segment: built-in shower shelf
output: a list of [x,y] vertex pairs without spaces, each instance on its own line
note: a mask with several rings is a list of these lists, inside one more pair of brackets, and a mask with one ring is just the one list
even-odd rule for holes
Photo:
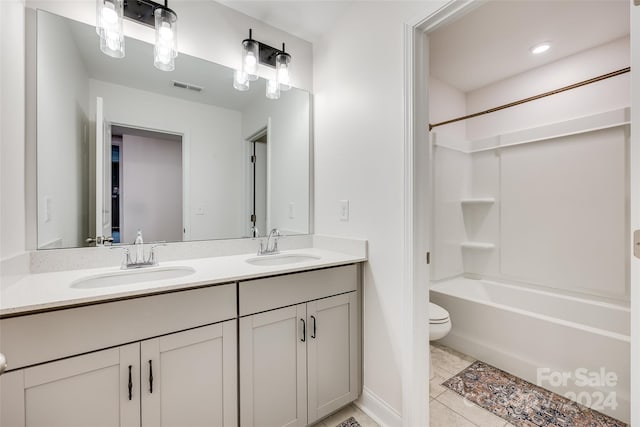
[[495,245],[492,243],[482,242],[466,241],[461,243],[461,247],[464,249],[470,249],[487,250],[491,250],[495,248]]
[[464,206],[465,205],[489,205],[495,203],[495,198],[491,197],[487,197],[483,198],[466,198],[461,200],[461,204]]

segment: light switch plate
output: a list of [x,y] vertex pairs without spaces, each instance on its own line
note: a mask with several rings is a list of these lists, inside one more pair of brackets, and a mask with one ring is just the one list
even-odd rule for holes
[[636,258],[640,258],[640,230],[635,230],[633,234],[633,251],[634,255]]
[[340,200],[340,220],[343,221],[348,221],[349,219],[349,200]]

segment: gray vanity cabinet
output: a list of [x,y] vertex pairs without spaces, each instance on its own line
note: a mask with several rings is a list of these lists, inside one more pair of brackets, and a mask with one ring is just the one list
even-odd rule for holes
[[[360,393],[358,296],[357,289],[357,266],[348,266],[240,283],[240,418],[242,427],[306,426],[356,399]],[[269,298],[274,293],[279,297],[277,301]]]
[[8,427],[75,427],[102,426],[140,427],[217,426],[237,427],[237,336],[236,321],[232,320],[109,349],[98,351],[8,373],[0,377],[0,425]]
[[237,427],[237,289],[233,283],[34,314],[0,319],[1,341],[10,368],[18,368],[0,376],[0,426],[5,427],[89,427],[93,426],[148,427],[178,427],[202,425]]
[[133,427],[140,425],[140,384],[139,343],[108,349],[7,373],[0,378],[0,425],[8,427],[69,427],[110,426]]

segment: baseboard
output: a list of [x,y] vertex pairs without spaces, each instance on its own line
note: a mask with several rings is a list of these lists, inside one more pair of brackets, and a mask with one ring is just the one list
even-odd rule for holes
[[402,427],[402,418],[400,414],[383,400],[370,390],[363,386],[363,392],[361,396],[354,404],[379,425],[382,427]]

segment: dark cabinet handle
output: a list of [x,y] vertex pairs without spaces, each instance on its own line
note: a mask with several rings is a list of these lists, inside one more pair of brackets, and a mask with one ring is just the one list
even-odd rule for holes
[[301,341],[304,342],[306,341],[306,324],[304,319],[300,319],[300,320],[302,323],[302,336]]
[[313,332],[311,336],[311,338],[315,339],[316,337],[316,319],[314,315],[310,316],[313,321]]
[[149,392],[152,393],[153,393],[153,375],[152,364],[152,360],[149,360]]
[[133,387],[132,378],[132,365],[129,365],[128,368],[128,399],[131,400],[132,400],[132,391]]

